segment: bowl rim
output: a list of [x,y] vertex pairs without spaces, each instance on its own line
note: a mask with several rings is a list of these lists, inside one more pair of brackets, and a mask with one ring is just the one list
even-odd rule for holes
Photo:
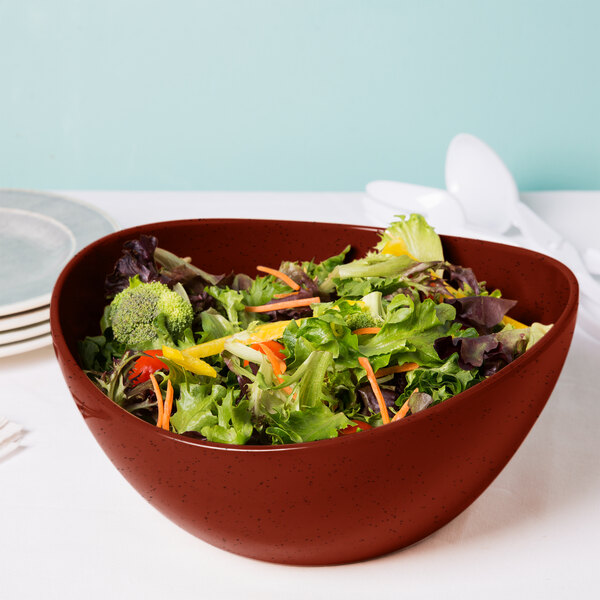
[[298,443],[274,445],[235,445],[197,439],[161,429],[130,413],[111,400],[89,379],[68,347],[60,322],[58,303],[63,287],[73,268],[89,254],[112,238],[131,235],[140,236],[140,229],[145,230],[173,225],[182,226],[204,223],[208,225],[225,225],[242,222],[271,224],[275,221],[283,225],[296,225],[323,226],[380,233],[384,231],[384,227],[338,223],[270,219],[215,218],[196,218],[153,222],[115,231],[102,237],[83,248],[72,257],[62,270],[53,289],[50,305],[51,334],[55,353],[64,363],[75,368],[70,378],[82,383],[84,389],[90,393],[114,415],[129,420],[133,428],[140,428],[148,433],[153,430],[155,435],[174,442],[209,450],[248,453],[264,452],[299,451],[337,444],[355,443],[359,440],[368,441],[376,436],[388,435],[393,432],[401,433],[402,429],[425,419],[431,419],[458,403],[465,403],[475,394],[484,393],[490,386],[494,386],[503,378],[510,377],[514,371],[524,365],[537,360],[560,334],[563,325],[571,319],[578,307],[579,288],[576,277],[568,267],[554,258],[525,248],[494,242],[441,234],[442,246],[445,240],[465,240],[503,249],[510,249],[548,263],[564,275],[569,285],[568,299],[553,327],[529,350],[496,373],[472,387],[436,405],[405,419],[390,423],[386,426],[376,427],[361,432],[358,440],[355,435]]

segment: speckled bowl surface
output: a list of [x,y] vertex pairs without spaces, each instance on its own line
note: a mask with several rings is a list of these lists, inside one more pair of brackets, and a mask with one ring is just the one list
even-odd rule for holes
[[545,256],[522,249],[475,240],[442,237],[447,260],[473,268],[478,278],[520,302],[511,314],[525,322],[555,323],[550,332],[524,355],[487,380],[448,401],[396,423],[362,433],[324,441],[275,447],[238,447],[200,441],[166,432],[134,417],[106,398],[88,379],[77,363],[76,343],[87,334],[96,334],[103,306],[103,280],[120,254],[122,243],[143,233],[157,235],[160,246],[183,256],[191,256],[195,264],[215,274],[232,270],[254,274],[257,263],[276,265],[282,260],[322,259],[338,252],[350,242],[359,256],[379,239],[375,228],[305,222],[221,219],[180,221],[152,224],[113,233],[85,248],[68,263],[55,286],[50,307],[54,350],[72,395],[91,432],[120,473],[158,510],[189,532],[218,547],[261,560],[293,564],[334,564],[366,559],[410,545],[443,526],[471,504],[494,479],[518,449],[551,394],[567,354],[575,325],[578,291],[575,277],[565,266]]

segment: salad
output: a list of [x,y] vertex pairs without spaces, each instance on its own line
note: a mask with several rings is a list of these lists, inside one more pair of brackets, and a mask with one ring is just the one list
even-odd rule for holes
[[132,414],[162,429],[212,442],[259,445],[299,443],[353,434],[403,419],[442,402],[484,380],[525,352],[552,326],[519,323],[506,314],[517,304],[479,281],[470,268],[445,262],[440,238],[419,214],[399,218],[382,233],[379,243],[364,257],[352,259],[350,245],[324,261],[285,261],[278,265],[257,265],[257,276],[238,273],[214,275],[158,246],[157,238],[148,235],[126,242],[112,272],[105,279],[106,306],[100,324],[101,333],[78,342],[81,364],[92,381],[114,402]]

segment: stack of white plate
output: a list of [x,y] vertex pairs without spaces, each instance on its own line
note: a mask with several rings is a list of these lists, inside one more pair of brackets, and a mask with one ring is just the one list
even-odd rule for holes
[[111,220],[94,208],[75,200],[49,194],[16,190],[0,190],[0,357],[10,356],[43,347],[51,343],[49,315],[49,306],[52,289],[59,274],[66,263],[75,253],[93,241],[115,230]]

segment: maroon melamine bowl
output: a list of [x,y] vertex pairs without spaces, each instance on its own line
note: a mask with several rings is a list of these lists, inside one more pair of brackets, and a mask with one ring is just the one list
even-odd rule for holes
[[378,239],[376,228],[321,223],[199,219],[147,225],[110,234],[79,252],[64,269],[52,294],[51,323],[55,351],[69,389],[91,432],[118,470],[150,503],[179,526],[217,547],[261,560],[293,564],[335,564],[366,559],[410,545],[443,526],[471,504],[496,477],[522,443],[551,394],[567,354],[575,325],[578,291],[576,280],[567,268],[553,259],[533,252],[494,243],[444,236],[445,257],[454,263],[472,267],[477,276],[520,302],[511,314],[525,322],[555,323],[549,333],[524,355],[487,380],[441,404],[406,419],[371,431],[330,440],[275,447],[239,447],[198,441],[161,430],[131,415],[106,398],[88,379],[77,362],[77,340],[97,332],[103,305],[103,280],[119,255],[123,242],[144,233],[157,235],[160,246],[187,257],[209,272],[242,271],[253,275],[257,264],[277,265],[281,259],[324,259],[351,243],[359,255],[373,246]]

